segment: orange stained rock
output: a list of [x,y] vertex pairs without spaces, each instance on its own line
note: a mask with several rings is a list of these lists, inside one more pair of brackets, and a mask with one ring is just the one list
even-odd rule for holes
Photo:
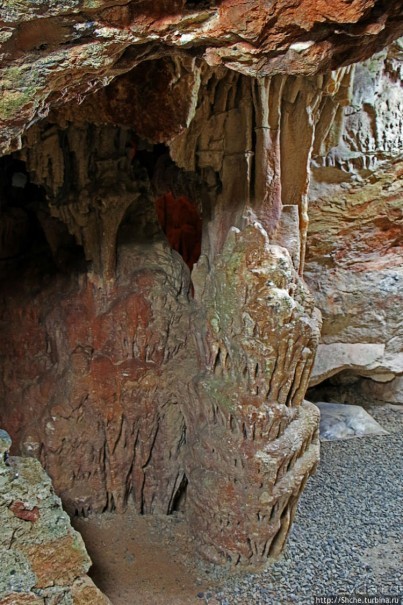
[[186,196],[182,196],[175,198],[171,191],[157,198],[156,204],[158,220],[172,248],[180,254],[191,271],[194,264],[200,256],[201,248],[202,222],[196,207]]
[[10,507],[11,512],[18,518],[25,521],[29,521],[34,523],[38,520],[40,516],[40,510],[36,507],[31,508],[33,509],[26,508],[23,502],[19,501],[14,501]]

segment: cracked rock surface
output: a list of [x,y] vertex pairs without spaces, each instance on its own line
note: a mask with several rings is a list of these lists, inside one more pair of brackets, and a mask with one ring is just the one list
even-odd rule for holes
[[5,462],[4,455],[10,448],[11,440],[3,430],[0,434],[0,522],[1,527],[0,542],[0,605],[44,605],[48,603],[64,605],[110,605],[110,601],[95,586],[87,575],[91,562],[80,535],[71,527],[69,517],[62,509],[60,500],[54,493],[50,480],[37,460],[29,458],[9,457]]

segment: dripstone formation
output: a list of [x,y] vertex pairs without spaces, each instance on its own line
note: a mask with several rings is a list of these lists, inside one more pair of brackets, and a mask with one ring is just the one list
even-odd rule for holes
[[[326,335],[331,322],[312,271],[315,240],[309,230],[311,165],[318,166],[314,186],[322,177],[320,162],[328,165],[343,134],[357,131],[349,112],[352,97],[361,103],[359,77],[367,68],[373,77],[367,87],[383,81],[383,64],[397,91],[400,84],[399,57],[384,54],[371,68],[350,66],[385,46],[403,32],[401,2],[361,1],[264,3],[225,0],[214,2],[72,2],[60,4],[45,3],[24,9],[11,2],[0,8],[3,98],[0,103],[1,141],[0,315],[2,374],[0,385],[1,424],[12,434],[17,451],[39,459],[52,478],[55,490],[71,514],[124,510],[132,498],[139,514],[185,512],[201,553],[213,562],[257,566],[281,552],[302,490],[319,457],[317,408],[304,400],[320,338],[321,315],[314,302],[325,312],[324,347],[335,345]],[[307,264],[315,298],[311,295],[302,277]],[[353,218],[356,201],[353,184],[347,204]],[[374,113],[367,102],[364,108],[370,124]],[[378,149],[378,143],[364,140],[368,148]],[[393,200],[385,194],[382,210]],[[382,183],[391,183],[389,171]]]

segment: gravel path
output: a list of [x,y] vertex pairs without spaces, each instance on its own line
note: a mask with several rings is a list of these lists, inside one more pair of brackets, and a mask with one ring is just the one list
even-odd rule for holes
[[258,574],[241,575],[227,580],[220,590],[209,593],[199,593],[200,602],[224,605],[262,605],[313,604],[315,596],[350,594],[398,594],[403,595],[403,408],[377,407],[366,409],[391,434],[386,436],[372,436],[322,444],[321,463],[316,475],[309,481],[302,497],[285,553],[269,570]]
[[[82,533],[94,564],[91,574],[97,584],[110,598],[115,605],[314,605],[316,596],[371,594],[401,594],[403,602],[403,407],[376,407],[366,409],[391,434],[358,438],[343,441],[322,443],[322,460],[316,475],[309,480],[299,505],[298,511],[285,552],[267,571],[253,574],[244,573],[229,577],[221,570],[209,566],[195,558],[194,541],[182,515],[140,517],[131,508],[123,515],[106,514],[88,519],[75,519],[74,524]],[[340,599],[340,603],[357,603]]]

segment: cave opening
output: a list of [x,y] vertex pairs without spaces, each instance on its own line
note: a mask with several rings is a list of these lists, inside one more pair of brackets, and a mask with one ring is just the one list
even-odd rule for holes
[[182,513],[186,510],[186,502],[188,482],[186,475],[184,475],[182,480],[175,494],[171,509],[169,514]]
[[373,404],[383,405],[386,403],[395,403],[393,395],[393,388],[398,380],[393,373],[382,372],[374,373],[369,375],[352,371],[348,369],[339,372],[308,389],[306,396],[309,401],[316,402],[337,403],[363,406]]
[[202,243],[203,209],[206,205],[206,188],[204,182],[194,174],[188,173],[178,168],[169,156],[169,149],[163,144],[153,145],[133,135],[128,147],[128,151],[136,181],[142,183],[141,202],[135,201],[129,206],[120,223],[117,238],[117,248],[135,241],[147,243],[163,235],[172,250],[178,253],[191,272],[201,253]]
[[0,157],[0,259],[3,269],[12,268],[11,275],[17,266],[19,272],[28,275],[32,269],[37,277],[41,272],[46,273],[78,271],[85,271],[85,261],[82,247],[78,245],[63,223],[51,216],[47,202],[46,188],[33,182],[25,162],[15,154]]
[[0,199],[1,227],[0,250],[1,260],[13,260],[28,252],[34,245],[39,243],[43,234],[38,221],[36,211],[38,207],[44,200],[44,191],[31,183],[24,163],[11,155],[0,158]]
[[195,175],[182,170],[171,160],[168,147],[163,144],[150,145],[139,139],[135,146],[133,162],[135,161],[146,170],[155,200],[155,209],[159,225],[172,249],[178,252],[191,271],[200,256],[202,244],[202,208],[206,201],[205,186],[202,180]]
[[191,271],[194,264],[198,261],[201,251],[202,229],[202,221],[195,205],[185,195],[176,198],[171,191],[157,198],[156,203],[157,214],[159,223],[172,249],[179,253]]
[[308,389],[307,394],[307,398],[313,402],[319,402],[321,401],[331,403],[331,402],[344,403],[355,403],[359,395],[357,387],[360,381],[361,377],[347,370],[339,372],[328,378],[322,381],[318,384]]
[[316,405],[320,413],[320,425],[319,429],[322,445],[327,441],[343,443],[347,440],[372,436],[381,436],[390,435],[391,420],[397,407],[395,403],[401,403],[401,384],[398,378],[389,373],[381,372],[370,374],[366,374],[352,370],[345,369],[324,380],[307,391],[306,397]]

